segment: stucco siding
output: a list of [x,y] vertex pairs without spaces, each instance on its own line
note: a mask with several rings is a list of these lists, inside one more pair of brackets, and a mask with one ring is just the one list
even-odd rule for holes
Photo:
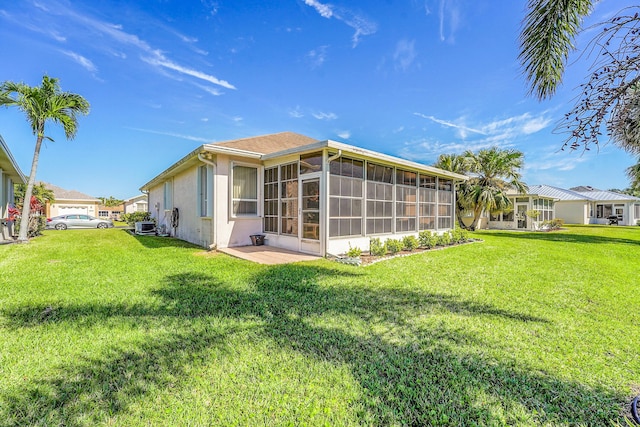
[[556,218],[563,219],[566,224],[589,224],[589,203],[586,201],[559,201],[555,203]]
[[[259,163],[255,162],[249,162],[245,159],[238,159],[223,155],[218,155],[216,163],[217,165],[215,175],[214,216],[216,223],[216,242],[219,247],[245,246],[251,244],[250,234],[261,234],[263,229],[262,218],[261,214],[262,208],[262,197],[260,196],[262,191],[262,169]],[[246,164],[258,166],[258,216],[254,217],[233,217],[230,204],[230,196],[232,192],[231,183],[232,176],[231,171],[232,165],[234,161],[242,164]]]
[[[151,208],[151,216],[156,219],[158,226],[164,226],[171,235],[180,239],[202,246],[208,246],[211,242],[211,235],[205,235],[210,231],[210,227],[206,227],[205,231],[201,225],[202,219],[197,216],[196,168],[191,168],[178,174],[167,182],[171,182],[172,194],[172,203],[165,210],[164,191],[164,182],[152,188],[149,193],[149,201]],[[178,209],[178,227],[172,228],[172,217],[174,208]]]

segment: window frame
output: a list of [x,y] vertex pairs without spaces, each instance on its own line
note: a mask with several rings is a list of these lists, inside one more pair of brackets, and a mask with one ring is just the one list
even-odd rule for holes
[[[341,157],[332,161],[329,168],[328,179],[329,184],[328,192],[329,202],[328,211],[329,223],[328,238],[341,238],[362,236],[364,232],[364,211],[365,207],[364,186],[365,160],[348,157]],[[360,215],[354,215],[354,209],[357,213],[358,201]],[[360,165],[354,168],[354,162]],[[349,215],[340,214],[348,211]]]
[[[263,231],[266,233],[279,234],[280,228],[280,168],[278,164],[273,166],[265,167],[263,169],[263,186],[264,190],[263,195],[264,195],[262,203],[263,205]],[[267,202],[274,203],[275,201],[275,214],[267,209]],[[267,181],[267,174],[275,171],[275,180]],[[275,230],[271,230],[271,228],[266,225],[268,220],[273,222],[275,225]],[[273,189],[267,190],[268,186],[273,187],[275,184],[275,192]],[[268,196],[271,192],[271,197]]]
[[[197,206],[198,216],[201,218],[211,218],[213,209],[213,198],[212,191],[213,187],[212,178],[213,175],[212,170],[212,166],[204,164],[199,166],[197,172]],[[204,176],[202,175],[204,170]]]
[[[228,200],[229,206],[229,217],[236,219],[251,219],[260,218],[262,210],[260,205],[261,193],[261,187],[262,183],[261,176],[263,169],[260,165],[242,162],[232,161],[230,165],[229,194]],[[234,190],[235,168],[240,167],[255,169],[256,175],[256,199],[248,198],[234,198]],[[255,202],[255,213],[237,214],[234,211],[234,202]]]
[[173,210],[173,180],[171,179],[163,182],[163,208],[164,212]]

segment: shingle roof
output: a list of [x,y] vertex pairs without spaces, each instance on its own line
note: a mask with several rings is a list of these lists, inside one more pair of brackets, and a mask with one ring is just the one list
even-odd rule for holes
[[198,147],[145,184],[140,189],[144,191],[148,190],[173,174],[192,166],[202,153],[222,153],[228,155],[250,158],[256,160],[273,158],[286,155],[301,153],[307,151],[320,151],[324,149],[331,148],[339,153],[343,150],[363,156],[396,163],[420,170],[429,171],[434,174],[459,181],[469,179],[466,176],[396,157],[329,140],[317,140],[313,138],[292,132],[279,133],[208,144]]
[[87,195],[76,190],[67,190],[49,183],[41,182],[45,187],[53,192],[56,200],[80,200],[95,201],[99,202],[100,200],[92,196]]
[[234,140],[215,143],[211,145],[243,150],[263,154],[271,154],[277,152],[312,144],[319,141],[310,137],[291,132],[283,132],[279,133],[253,137]]

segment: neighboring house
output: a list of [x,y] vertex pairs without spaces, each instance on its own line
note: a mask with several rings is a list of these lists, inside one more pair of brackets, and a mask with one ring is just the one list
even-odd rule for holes
[[147,194],[141,194],[124,200],[124,213],[127,214],[135,212],[148,212],[148,198]]
[[110,206],[98,205],[98,213],[97,217],[107,219],[116,220],[120,220],[121,215],[123,214],[124,204],[122,204],[115,206]]
[[[554,197],[542,193],[537,190],[536,186],[531,186],[527,194],[513,194],[509,195],[512,208],[502,212],[490,213],[487,224],[488,228],[497,229],[505,229],[536,230],[540,229],[542,222],[554,219],[557,216],[554,209],[555,208]],[[538,215],[537,217],[532,216],[533,211],[537,211]]]
[[13,224],[7,221],[9,207],[14,207],[15,203],[14,194],[14,184],[26,184],[26,179],[17,164],[3,138],[0,135],[0,242],[12,240],[13,228]]
[[99,206],[101,201],[98,199],[75,190],[67,190],[57,186],[47,183],[43,183],[45,187],[53,192],[55,201],[52,203],[47,202],[46,207],[46,213],[47,217],[53,217],[68,214],[85,214],[97,217],[99,213]]
[[299,134],[285,132],[276,134],[201,145],[140,188],[148,194],[151,215],[174,236],[205,247],[224,247],[249,245],[251,235],[264,234],[268,245],[319,255],[345,253],[350,246],[368,249],[370,237],[397,238],[424,230],[440,232],[454,227],[455,185],[468,177],[414,162],[330,140],[320,141]]
[[568,224],[609,224],[609,216],[616,216],[619,225],[635,225],[640,219],[640,198],[624,194],[608,191],[599,190],[592,187],[584,186],[566,189],[545,185],[531,186],[531,190],[555,199],[556,217],[564,220]]

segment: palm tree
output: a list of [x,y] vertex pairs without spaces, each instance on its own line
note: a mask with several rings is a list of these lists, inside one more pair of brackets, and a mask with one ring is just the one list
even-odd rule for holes
[[[16,107],[24,113],[36,138],[36,142],[29,179],[23,200],[31,200],[37,170],[40,151],[43,139],[46,138],[53,141],[50,137],[45,136],[45,123],[50,120],[63,126],[66,138],[70,140],[75,137],[77,130],[77,114],[88,114],[90,107],[89,102],[79,95],[61,91],[58,79],[44,75],[41,86],[32,87],[23,83],[5,82],[0,85],[0,104],[9,107]],[[27,237],[30,209],[30,203],[24,203],[18,239],[19,242],[29,242]]]
[[523,181],[519,170],[524,166],[524,154],[516,150],[503,150],[496,147],[480,150],[476,155],[468,150],[465,154],[470,164],[469,171],[472,177],[468,183],[470,188],[466,196],[468,204],[473,207],[474,218],[469,228],[474,231],[482,211],[501,211],[511,206],[511,202],[507,195],[507,190],[514,190],[523,194],[528,192],[528,187]]
[[[593,58],[588,78],[579,88],[579,94],[573,107],[558,124],[556,131],[568,135],[563,147],[575,149],[581,146],[587,149],[589,144],[598,145],[603,133],[601,129],[604,125],[611,141],[624,150],[632,154],[640,154],[640,77],[637,70],[640,66],[640,53],[638,49],[640,18],[637,6],[627,6],[606,20],[590,28],[592,37],[584,50],[585,57]],[[527,7],[528,11],[520,35],[520,52],[519,57],[531,93],[541,100],[553,96],[563,77],[569,53],[574,50],[574,41],[583,24],[583,19],[592,12],[597,0],[528,0]]]
[[[526,193],[529,189],[523,181],[519,170],[523,167],[524,159],[524,154],[516,150],[505,150],[495,147],[474,152],[468,151],[461,155],[441,155],[435,166],[455,172],[469,175],[470,179],[464,183],[460,184],[456,193],[458,216],[458,220],[461,227],[474,230],[483,211],[500,211],[512,206],[507,194],[507,190],[514,190],[520,193]],[[469,226],[465,226],[460,219],[460,213],[470,209],[473,213],[473,220]]]
[[630,190],[633,191],[640,188],[640,157],[637,164],[628,167],[625,171],[628,177],[631,181]]
[[524,68],[525,77],[530,84],[530,92],[541,100],[552,96],[561,82],[569,53],[574,49],[574,40],[581,28],[583,18],[592,11],[593,0],[529,0],[527,6],[528,11],[520,37],[520,51],[519,58]]
[[[469,168],[468,166],[469,162],[466,156],[454,154],[441,154],[434,165],[434,167],[463,175],[467,173]],[[466,181],[458,184],[456,191],[456,216],[459,226],[466,229],[467,227],[462,220],[464,214],[469,208],[469,207],[466,195],[468,192],[468,186]]]

